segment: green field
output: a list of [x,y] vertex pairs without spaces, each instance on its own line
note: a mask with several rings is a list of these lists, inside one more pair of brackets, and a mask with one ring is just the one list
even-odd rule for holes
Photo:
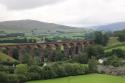
[[113,50],[114,49],[121,49],[125,51],[125,45],[121,46],[119,46],[108,49],[105,50],[105,52],[109,52]]
[[125,42],[119,42],[117,37],[111,37],[109,40],[109,41],[106,47],[105,48],[105,52],[109,52],[113,50],[114,49],[120,49],[125,50]]
[[108,75],[98,74],[92,74],[88,75],[84,75],[78,76],[74,76],[62,78],[53,79],[40,81],[35,81],[25,82],[28,83],[125,83],[125,78],[123,77],[112,76]]

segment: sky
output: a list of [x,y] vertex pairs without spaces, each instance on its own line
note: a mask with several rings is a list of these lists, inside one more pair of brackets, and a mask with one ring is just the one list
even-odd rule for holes
[[98,25],[103,24],[117,22],[125,21],[125,0],[0,0],[0,21],[16,20],[20,20],[29,19],[35,20],[52,23],[60,24],[64,25],[81,27]]

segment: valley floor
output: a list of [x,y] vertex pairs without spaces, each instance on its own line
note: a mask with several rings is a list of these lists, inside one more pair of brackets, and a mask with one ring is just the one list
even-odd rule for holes
[[46,80],[33,81],[25,82],[27,83],[125,83],[125,78],[124,77],[114,76],[107,75],[103,74],[91,74],[89,75],[85,75],[77,76],[73,76],[61,78]]

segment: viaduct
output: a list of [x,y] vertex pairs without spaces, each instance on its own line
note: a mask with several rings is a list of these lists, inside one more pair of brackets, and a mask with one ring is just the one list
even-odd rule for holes
[[[11,57],[14,57],[15,55],[16,54],[16,56],[18,55],[17,59],[21,62],[24,56],[25,51],[28,50],[30,55],[30,56],[34,57],[35,55],[35,49],[39,49],[40,53],[39,53],[41,61],[42,62],[44,61],[45,57],[45,50],[48,49],[48,53],[50,57],[51,58],[54,51],[57,50],[61,50],[64,54],[64,56],[69,57],[75,56],[79,54],[84,51],[84,47],[90,44],[92,44],[95,42],[91,41],[83,40],[80,40],[76,41],[69,41],[57,42],[41,43],[25,43],[21,44],[9,45],[0,45],[0,51],[6,50],[6,54]],[[16,49],[18,49],[18,52],[16,53],[14,51]]]

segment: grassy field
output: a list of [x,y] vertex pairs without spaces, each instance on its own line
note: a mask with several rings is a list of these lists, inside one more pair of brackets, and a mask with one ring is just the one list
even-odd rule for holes
[[125,42],[119,42],[117,37],[111,37],[109,40],[108,44],[105,48],[105,52],[108,52],[113,50],[114,49],[120,49],[125,50]]
[[105,50],[105,52],[109,52],[113,50],[114,49],[121,49],[125,51],[125,45],[121,46],[122,45],[118,46],[108,49]]
[[123,77],[112,76],[108,75],[98,74],[92,74],[88,75],[84,75],[78,76],[74,76],[62,78],[53,79],[40,81],[35,81],[25,82],[28,83],[125,83],[125,78]]

